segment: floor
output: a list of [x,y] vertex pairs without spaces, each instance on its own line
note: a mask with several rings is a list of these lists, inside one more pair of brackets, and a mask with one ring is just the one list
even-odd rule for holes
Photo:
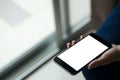
[[32,74],[30,76],[25,79],[26,80],[39,80],[37,79],[44,80],[85,80],[84,75],[83,77],[82,72],[78,73],[79,74],[72,76],[74,75],[72,75],[68,72],[66,71],[54,62],[53,59],[51,60],[44,65]]

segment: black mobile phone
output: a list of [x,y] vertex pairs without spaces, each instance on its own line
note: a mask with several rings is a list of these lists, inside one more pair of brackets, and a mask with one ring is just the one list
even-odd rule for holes
[[55,57],[54,60],[56,62],[61,66],[72,74],[74,75],[81,71],[81,69],[93,60],[98,57],[106,51],[112,47],[112,45],[106,41],[95,34],[93,33],[91,33],[89,34],[80,41],[78,42],[74,45],[68,49],[64,51]]

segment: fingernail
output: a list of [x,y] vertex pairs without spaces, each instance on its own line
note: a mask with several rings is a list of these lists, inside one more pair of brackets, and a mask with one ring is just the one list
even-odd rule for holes
[[93,69],[93,67],[88,67],[88,71],[89,70]]

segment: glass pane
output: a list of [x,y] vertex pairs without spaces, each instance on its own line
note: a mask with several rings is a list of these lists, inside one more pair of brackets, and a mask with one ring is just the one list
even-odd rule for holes
[[1,0],[0,3],[0,69],[1,69],[6,65],[21,55],[26,51],[30,49],[49,35],[55,31],[54,17],[53,12],[53,7],[52,0]]
[[82,27],[84,22],[85,25],[90,19],[91,12],[90,3],[91,0],[69,0],[69,7],[70,21],[70,26],[73,27],[78,24],[81,23]]

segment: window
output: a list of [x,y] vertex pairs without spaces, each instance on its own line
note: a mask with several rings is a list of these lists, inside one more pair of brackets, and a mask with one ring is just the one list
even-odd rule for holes
[[79,26],[79,28],[84,26],[84,24],[85,26],[87,22],[88,23],[91,19],[91,15],[90,17],[91,13],[91,0],[75,0],[77,1],[73,0],[69,0],[69,10],[70,24],[71,28],[73,28],[77,26]]
[[83,0],[85,1],[79,0],[75,0],[77,1],[71,0],[58,0],[60,1],[56,1],[54,2],[55,6],[55,8],[54,6],[56,12],[54,13],[56,13],[55,18],[56,18],[56,22],[57,26],[56,24],[57,29],[56,30],[58,35],[57,36],[58,45],[61,47],[62,44],[63,46],[62,42],[63,44],[65,39],[66,39],[72,34],[76,32],[84,26],[89,22],[91,21],[91,1],[89,0]]
[[52,0],[2,0],[4,1],[0,1],[0,70],[8,64],[15,60],[17,58],[22,55],[28,50],[32,48],[32,47],[36,45],[44,39],[54,32],[55,32],[55,27],[53,11],[53,5]]
[[[14,76],[11,79],[21,79],[28,75],[29,74],[37,68],[43,63],[53,56],[59,51],[60,51],[62,45],[69,36],[80,29],[82,27],[90,21],[90,1],[88,0],[83,1],[81,0],[75,0],[77,1],[69,0],[3,0],[5,1],[0,1],[0,12],[1,10],[0,17],[0,65],[0,69],[2,74],[2,78],[10,75]],[[20,69],[13,65],[19,65],[19,67],[22,66]],[[82,7],[86,9],[83,11]],[[11,70],[14,69],[13,68],[18,70]],[[23,64],[26,64],[25,67]],[[10,78],[8,76],[7,78],[10,79]],[[22,63],[22,65],[18,64]],[[1,80],[1,76],[0,74],[0,78]],[[11,74],[8,73],[12,72]],[[55,45],[55,46],[52,45],[56,44]],[[26,62],[23,61],[26,60]],[[83,4],[85,5],[80,5]],[[18,77],[20,78],[15,78]]]

